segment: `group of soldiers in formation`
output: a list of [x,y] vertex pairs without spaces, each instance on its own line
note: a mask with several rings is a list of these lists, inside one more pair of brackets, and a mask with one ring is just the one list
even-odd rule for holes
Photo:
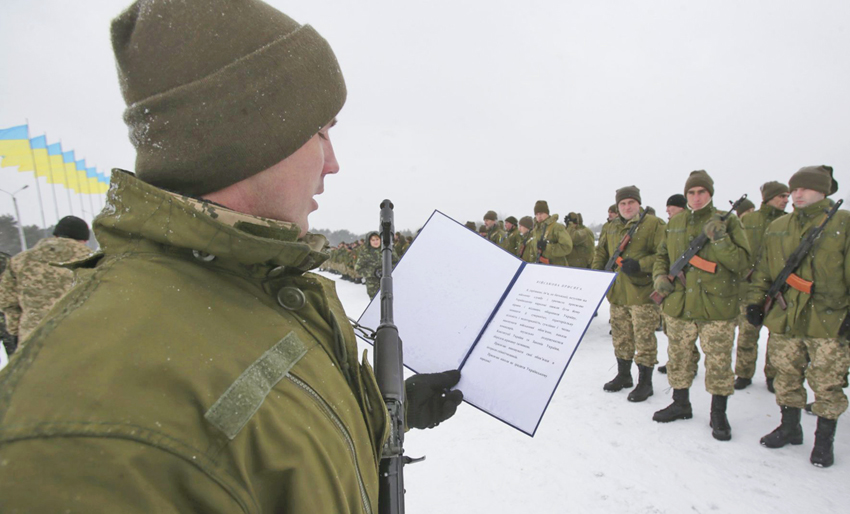
[[[639,187],[629,186],[618,189],[595,248],[593,234],[583,226],[581,214],[570,213],[562,226],[543,200],[535,203],[534,218],[506,218],[502,229],[493,211],[488,212],[478,233],[526,261],[618,272],[609,293],[611,331],[618,374],[602,387],[611,393],[634,387],[626,399],[640,403],[653,394],[652,375],[657,362],[656,330],[662,327],[668,338],[668,362],[658,370],[667,374],[674,402],[653,414],[654,421],[664,423],[693,418],[689,394],[701,358],[697,339],[705,357],[705,388],[712,396],[709,425],[716,440],[731,440],[731,427],[726,414],[728,396],[751,385],[755,374],[760,330],[766,325],[769,333],[764,371],[768,390],[775,393],[781,412],[781,425],[759,440],[768,449],[803,444],[801,413],[804,409],[818,417],[810,463],[825,468],[834,463],[833,444],[838,417],[848,408],[846,389],[850,354],[847,341],[850,334],[850,214],[827,197],[838,191],[830,166],[812,166],[799,169],[786,184],[774,180],[761,185],[762,202],[758,208],[744,196],[733,205],[734,212],[719,211],[713,204],[714,182],[705,170],[694,171],[686,178],[683,193],[670,196],[667,202],[667,223],[642,205]],[[808,404],[804,381],[814,390],[814,402]],[[631,371],[633,362],[637,365],[638,379],[635,387]],[[785,213],[789,197],[793,200],[793,212]]]
[[[466,227],[527,262],[618,272],[609,293],[611,333],[618,372],[603,388],[610,393],[633,387],[626,399],[640,403],[653,394],[652,375],[658,362],[656,331],[663,330],[668,338],[668,362],[657,370],[666,374],[673,393],[673,403],[653,414],[654,421],[665,423],[694,417],[689,396],[701,356],[697,340],[705,357],[705,389],[712,395],[709,425],[715,440],[731,440],[731,428],[726,412],[729,395],[752,385],[756,370],[759,334],[764,325],[769,331],[764,372],[767,389],[775,394],[783,418],[778,428],[761,438],[761,444],[771,449],[803,442],[801,410],[819,416],[810,462],[824,468],[834,463],[833,444],[837,418],[847,409],[846,387],[850,353],[847,340],[850,333],[850,238],[847,233],[850,215],[828,198],[839,187],[829,166],[802,167],[786,184],[772,180],[761,185],[761,206],[757,206],[744,195],[733,207],[734,212],[721,211],[713,205],[714,182],[706,171],[694,171],[686,178],[683,194],[670,195],[666,207],[668,222],[655,215],[653,208],[643,206],[638,186],[618,188],[597,242],[579,213],[570,212],[561,224],[542,199],[534,204],[534,216],[498,218],[495,210],[486,212],[482,226],[468,221]],[[363,277],[371,298],[378,292],[381,261],[379,237],[374,232],[365,244],[339,245],[330,261],[338,272]],[[402,256],[410,242],[396,236],[396,259]],[[815,400],[808,404],[804,382],[807,378]],[[637,364],[637,385],[632,378],[632,364]],[[808,235],[814,244],[799,250]],[[786,205],[793,196],[793,211],[786,214]]]

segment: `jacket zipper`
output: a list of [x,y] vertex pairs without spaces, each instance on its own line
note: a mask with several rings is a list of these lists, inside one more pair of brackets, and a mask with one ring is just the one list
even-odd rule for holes
[[307,384],[293,375],[289,374],[285,377],[312,397],[325,413],[344,437],[354,464],[364,510],[368,514],[372,514],[362,475],[357,460],[356,452],[353,440],[342,422],[323,398],[313,389]]

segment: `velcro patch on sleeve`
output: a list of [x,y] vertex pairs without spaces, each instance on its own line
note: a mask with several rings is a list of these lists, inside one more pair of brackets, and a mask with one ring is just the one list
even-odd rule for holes
[[232,441],[260,407],[266,397],[275,385],[287,375],[292,368],[309,350],[313,345],[306,345],[294,332],[291,332],[249,366],[211,407],[205,414],[205,418],[224,433]]

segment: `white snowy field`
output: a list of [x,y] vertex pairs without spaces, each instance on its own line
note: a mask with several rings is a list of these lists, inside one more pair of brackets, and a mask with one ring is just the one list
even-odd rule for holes
[[[664,374],[654,373],[654,396],[642,403],[631,403],[626,400],[627,391],[606,394],[601,386],[616,374],[616,364],[608,330],[608,303],[604,301],[557,389],[534,439],[464,403],[454,417],[433,430],[408,432],[405,442],[407,456],[427,456],[426,461],[405,467],[407,513],[627,513],[743,513],[846,512],[850,505],[850,422],[846,415],[840,419],[835,443],[836,465],[825,470],[808,463],[817,418],[803,414],[804,445],[772,450],[760,446],[758,439],[779,425],[779,410],[772,394],[767,391],[762,372],[766,329],[760,342],[759,370],[752,385],[729,399],[728,413],[733,435],[731,442],[715,441],[708,426],[710,395],[704,389],[704,364],[690,392],[695,418],[666,424],[653,422],[652,413],[671,403],[671,391]],[[350,317],[357,319],[368,303],[365,286],[337,280],[337,290]],[[658,331],[660,362],[666,362],[666,337]]]

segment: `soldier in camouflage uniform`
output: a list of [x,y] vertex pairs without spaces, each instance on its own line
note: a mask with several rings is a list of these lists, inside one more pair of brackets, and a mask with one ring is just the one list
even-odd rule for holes
[[[17,338],[12,336],[8,332],[6,328],[5,316],[0,310],[0,339],[6,351],[7,355],[11,355],[14,351],[17,345]],[[4,252],[0,252],[0,278],[1,278],[6,269],[11,257],[10,255]]]
[[[372,232],[367,236],[368,244],[362,247],[357,257],[355,268],[358,274],[366,285],[368,294],[371,300],[377,294],[380,288],[380,281],[382,265],[381,241],[378,232]],[[394,254],[392,260],[394,266],[399,261]]]
[[593,259],[594,249],[594,238],[591,231],[590,231],[579,225],[579,215],[574,212],[570,212],[565,220],[565,225],[573,243],[573,249],[569,257],[569,262],[571,267],[584,268],[589,268]]
[[641,402],[653,394],[652,373],[657,362],[657,343],[655,331],[660,319],[657,307],[650,298],[652,290],[652,272],[658,246],[664,238],[664,224],[655,216],[647,213],[640,222],[641,208],[640,190],[633,185],[616,190],[616,194],[619,216],[606,225],[605,231],[601,232],[592,263],[591,269],[603,270],[610,258],[617,250],[622,239],[636,224],[640,223],[614,270],[619,271],[612,286],[607,295],[611,308],[612,339],[618,366],[618,372],[615,378],[604,385],[604,391],[615,392],[633,385],[631,373],[632,360],[636,362],[639,372],[638,386],[628,394],[628,401]]
[[486,239],[488,238],[488,230],[486,226],[484,225],[480,225],[478,229],[478,234],[482,237]]
[[[685,195],[690,209],[673,217],[667,226],[666,238],[659,247],[657,260],[654,267],[654,289],[664,297],[663,310],[666,318],[668,335],[668,380],[673,390],[673,404],[653,414],[653,419],[659,423],[692,418],[689,389],[694,379],[692,358],[697,337],[706,357],[705,389],[712,395],[710,422],[713,438],[724,441],[731,439],[731,429],[726,415],[727,399],[733,392],[732,354],[734,339],[735,320],[738,313],[738,278],[749,262],[749,245],[740,222],[734,213],[725,220],[712,203],[714,192],[713,180],[704,170],[693,171],[685,183]],[[695,264],[685,270],[684,283],[676,277],[672,282],[668,277],[671,263],[678,259],[687,249],[690,242],[702,232],[709,239],[697,255],[702,261],[690,260]]]
[[536,223],[534,229],[534,236],[536,240],[538,256],[536,262],[547,264],[563,266],[569,266],[568,257],[573,249],[573,243],[565,226],[558,223],[558,214],[550,215],[547,201],[540,200],[535,203],[534,210]]
[[[742,274],[740,282],[739,298],[741,306],[737,321],[738,331],[735,368],[736,379],[734,386],[737,390],[744,389],[752,383],[758,355],[758,341],[761,328],[752,326],[746,319],[746,297],[749,289],[751,276],[756,262],[759,258],[764,233],[771,222],[784,215],[789,196],[788,186],[779,182],[773,181],[761,185],[762,201],[760,209],[746,214],[741,219],[751,250],[751,259],[748,267]],[[768,358],[766,358],[764,371],[768,389],[773,393],[773,383],[776,372]]]
[[505,248],[505,241],[507,237],[505,231],[499,223],[495,211],[489,210],[484,216],[484,226],[486,229],[486,237],[487,239],[500,247]]
[[66,216],[58,222],[51,237],[40,240],[36,246],[13,257],[0,282],[0,309],[5,313],[7,329],[10,335],[17,338],[22,348],[26,339],[48,312],[55,302],[73,286],[74,278],[72,271],[51,264],[81,260],[92,254],[91,249],[86,244],[89,238],[89,228],[85,220],[72,216]]
[[524,216],[519,221],[519,230],[521,238],[518,246],[516,255],[526,262],[532,263],[537,261],[538,256],[537,245],[533,228],[533,219],[529,216]]
[[[814,246],[794,272],[798,279],[783,292],[786,309],[774,305],[765,317],[763,309],[766,293],[786,264],[786,259],[798,246],[809,230],[822,223],[833,204],[827,197],[837,191],[838,184],[832,177],[833,171],[830,166],[803,167],[791,177],[789,183],[794,211],[771,222],[764,234],[762,254],[756,265],[748,297],[747,318],[755,326],[766,325],[770,331],[768,353],[777,373],[774,382],[776,401],[783,417],[779,427],[761,439],[761,444],[770,448],[778,448],[789,444],[802,445],[801,409],[806,406],[807,396],[804,381],[808,382],[815,395],[812,411],[818,416],[814,447],[810,457],[811,463],[822,468],[834,464],[833,442],[838,418],[848,408],[848,400],[842,388],[850,362],[849,339],[850,327],[850,212],[840,209],[825,226]],[[811,289],[806,289],[806,282],[811,283]]]
[[504,249],[513,255],[517,255],[517,254],[521,240],[521,235],[519,231],[517,219],[513,216],[509,216],[504,220],[505,224],[506,237],[504,244]]
[[394,245],[393,250],[396,258],[398,261],[402,257],[409,247],[406,237],[401,234],[400,232],[396,232],[394,239]]
[[615,219],[619,215],[618,210],[617,204],[613,204],[609,207],[608,211],[607,218],[609,222]]

